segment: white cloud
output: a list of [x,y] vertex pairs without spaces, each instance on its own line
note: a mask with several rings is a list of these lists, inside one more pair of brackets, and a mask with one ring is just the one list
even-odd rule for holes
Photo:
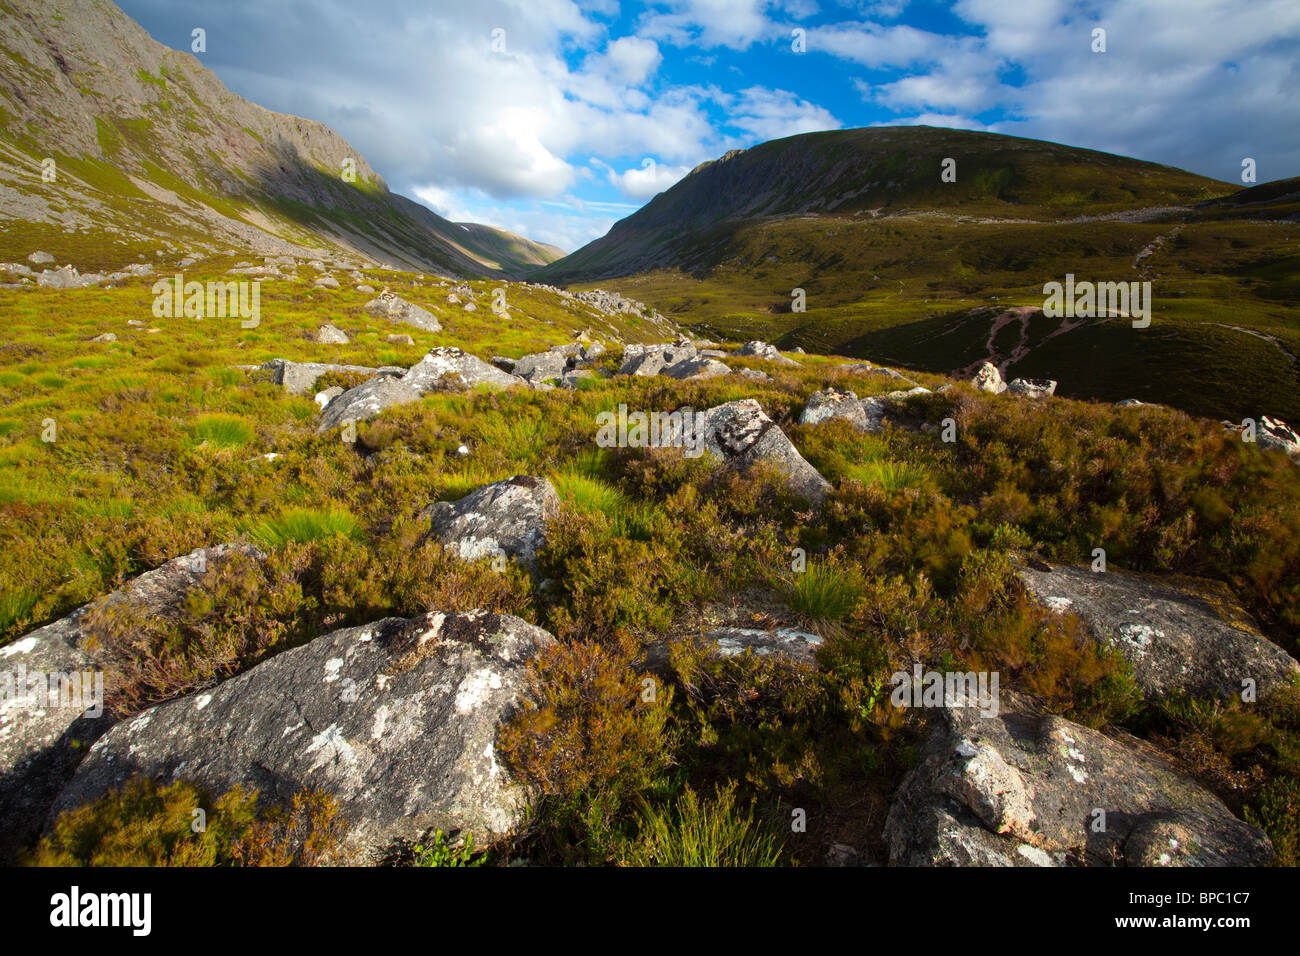
[[640,166],[630,168],[620,173],[598,159],[593,159],[592,164],[603,168],[609,182],[619,189],[621,193],[629,198],[645,201],[670,188],[694,168],[690,166],[672,166],[659,163],[651,157],[645,157]]

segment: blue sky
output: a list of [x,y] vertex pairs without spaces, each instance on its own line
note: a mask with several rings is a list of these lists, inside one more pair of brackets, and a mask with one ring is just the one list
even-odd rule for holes
[[[268,108],[321,120],[346,137],[398,192],[420,200],[450,219],[491,223],[571,250],[598,236],[702,161],[770,139],[814,130],[911,123],[1012,133],[1129,155],[1235,181],[1246,156],[1257,160],[1260,182],[1300,174],[1300,6],[1296,0],[798,0],[673,0],[622,4],[604,0],[369,0],[118,0],[159,42],[188,51],[193,27],[207,30],[207,52],[197,55],[231,90]],[[1105,29],[1106,52],[1093,52],[1096,28]],[[796,52],[794,30],[802,30],[804,52]]]

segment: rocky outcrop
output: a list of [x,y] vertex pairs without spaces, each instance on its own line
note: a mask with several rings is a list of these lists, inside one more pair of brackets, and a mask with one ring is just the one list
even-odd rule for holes
[[1256,439],[1260,449],[1281,450],[1293,459],[1300,459],[1300,433],[1289,426],[1283,421],[1267,416],[1262,416]]
[[311,394],[318,379],[327,373],[334,372],[390,377],[403,375],[406,370],[399,367],[383,367],[377,368],[349,365],[322,363],[304,363],[278,358],[264,363],[259,369],[269,374],[270,381],[281,386],[290,393],[302,395]]
[[906,416],[899,411],[897,403],[916,395],[929,394],[929,389],[918,386],[911,389],[891,392],[884,396],[871,396],[859,399],[855,392],[837,387],[830,387],[814,393],[809,399],[799,419],[800,425],[812,425],[831,419],[842,419],[848,421],[856,430],[868,433],[877,433],[883,430],[887,421],[897,425],[906,425]]
[[528,807],[523,791],[512,784],[496,753],[496,731],[520,697],[526,663],[554,637],[516,617],[480,611],[445,613],[434,611],[409,620],[394,618],[333,632],[279,655],[210,690],[157,706],[114,728],[96,743],[56,801],[50,816],[92,801],[139,773],[164,781],[185,777],[219,794],[237,786],[256,788],[267,801],[285,802],[302,789],[323,791],[335,799],[344,829],[337,862],[373,863],[398,842],[420,840],[435,829],[472,832],[479,846],[518,827]]
[[1264,636],[1223,587],[1212,582],[1115,571],[1093,572],[1089,566],[1060,566],[1045,570],[1049,566],[1038,562],[1017,569],[1030,594],[1053,611],[1078,615],[1098,642],[1118,649],[1130,663],[1145,700],[1157,701],[1182,692],[1199,697],[1233,697],[1242,694],[1244,681],[1251,680],[1261,697],[1281,688],[1300,673],[1300,664]]
[[1041,398],[1053,396],[1058,383],[1054,380],[1017,378],[1012,380],[1007,387],[1007,392],[1014,395],[1031,398]]
[[91,606],[112,607],[128,603],[155,616],[173,614],[209,567],[219,564],[234,550],[258,556],[254,549],[222,544],[179,557],[139,576],[120,589],[0,648],[0,676],[5,694],[0,699],[0,863],[11,861],[14,853],[38,833],[49,806],[90,745],[113,723],[114,717],[103,709],[104,695],[113,692],[116,673],[104,650],[87,637],[86,618]]
[[452,347],[434,347],[402,377],[401,381],[406,385],[422,393],[438,389],[464,390],[481,385],[500,387],[523,384],[523,380],[518,376],[505,372],[458,348]]
[[545,543],[548,522],[560,511],[560,500],[548,479],[519,475],[506,480],[487,485],[454,502],[437,502],[422,511],[421,516],[429,519],[430,527],[425,536],[441,542],[466,561],[500,553],[531,569],[535,567],[538,549]]
[[317,330],[314,336],[314,341],[320,344],[348,344],[350,340],[346,333],[331,324],[323,324]]
[[776,364],[786,366],[799,366],[800,363],[781,354],[774,345],[760,340],[752,340],[744,344],[732,354],[738,357],[757,357]]
[[686,380],[709,379],[728,375],[732,370],[721,361],[703,356],[698,357],[663,367],[661,374],[680,380]]
[[368,314],[393,322],[408,324],[434,334],[443,330],[436,317],[425,309],[409,302],[385,289],[378,297],[366,303],[365,310]]
[[1270,863],[1273,848],[1264,832],[1239,820],[1207,789],[1174,771],[1162,754],[1133,738],[1116,739],[1060,717],[1044,715],[1018,694],[1003,692],[997,716],[982,716],[979,707],[954,707],[937,709],[932,734],[918,766],[903,780],[883,829],[891,864],[914,866],[1115,866],[1258,866]]
[[348,423],[360,422],[374,417],[385,409],[417,401],[422,394],[399,378],[387,377],[377,377],[335,396],[324,406],[317,430],[320,434]]
[[[818,635],[788,627],[779,627],[768,629],[745,627],[723,627],[701,632],[686,639],[713,657],[730,658],[748,655],[778,661],[795,666],[812,669],[817,667],[816,651],[825,642]],[[650,644],[645,651],[645,665],[647,669],[667,674],[670,670],[672,642],[663,641]]]
[[746,399],[714,407],[704,413],[705,446],[710,456],[727,467],[745,470],[760,465],[774,469],[793,492],[814,502],[820,502],[831,486],[802,456],[784,433],[764,412],[756,400]]
[[997,367],[990,362],[984,362],[977,371],[971,382],[977,390],[993,394],[1000,394],[1006,391],[1008,387],[1002,378]]

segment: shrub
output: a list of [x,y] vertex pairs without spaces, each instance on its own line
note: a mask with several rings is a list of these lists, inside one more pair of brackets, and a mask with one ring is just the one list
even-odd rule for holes
[[572,841],[578,853],[594,861],[606,858],[615,840],[615,826],[629,799],[648,788],[672,763],[673,746],[665,731],[672,697],[671,689],[655,683],[652,699],[646,700],[648,686],[634,669],[635,651],[630,647],[612,648],[582,641],[572,645],[557,645],[544,651],[529,665],[529,698],[501,731],[499,745],[504,758],[517,777],[547,802],[547,816],[560,832],[549,834],[560,847]]
[[[136,777],[90,804],[62,813],[26,862],[36,866],[266,866],[310,865],[335,846],[338,835],[333,798],[306,790],[296,795],[288,808],[274,807],[258,813],[258,792],[235,789],[214,800],[207,790],[182,779],[160,787],[147,777]],[[205,826],[196,833],[195,824],[201,809]]]
[[412,848],[414,853],[414,865],[418,867],[480,867],[484,861],[482,857],[475,858],[472,833],[467,834],[464,843],[459,846],[451,846],[442,830],[437,830],[430,845],[417,844]]

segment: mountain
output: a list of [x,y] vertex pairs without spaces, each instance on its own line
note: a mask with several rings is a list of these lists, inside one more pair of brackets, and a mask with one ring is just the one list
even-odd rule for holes
[[[617,277],[619,289],[709,338],[770,340],[782,348],[851,355],[922,371],[967,374],[988,359],[1005,375],[1059,380],[1058,395],[1095,400],[1142,399],[1214,418],[1272,415],[1300,419],[1300,245],[1300,182],[1294,179],[1243,188],[1173,168],[1088,150],[1000,135],[924,127],[891,127],[808,134],[776,140],[705,163],[599,239],[535,273],[538,281],[581,286]],[[1043,315],[1044,286],[1067,275],[1098,282],[1151,281],[1152,324],[1141,332],[1117,314],[1079,323]],[[956,160],[956,182],[940,178],[946,157]],[[806,310],[798,311],[793,290],[802,290]]]
[[125,250],[181,249],[350,257],[373,263],[457,276],[519,276],[560,256],[560,250],[487,226],[453,223],[390,191],[383,180],[345,139],[320,122],[266,110],[231,93],[193,55],[165,48],[108,0],[74,0],[55,6],[28,0],[0,2],[0,218],[6,220],[0,258],[38,247],[83,266],[119,266]]
[[[704,163],[602,237],[545,269],[547,281],[586,281],[665,267],[704,270],[725,259],[737,228],[744,223],[805,217],[868,218],[930,211],[969,216],[1055,221],[1084,215],[1095,216],[1141,208],[1179,205],[1223,195],[1231,189],[1218,181],[1168,167],[1084,149],[1002,135],[925,127],[886,127],[803,134],[772,141]],[[941,181],[944,160],[955,159],[955,182]]]

